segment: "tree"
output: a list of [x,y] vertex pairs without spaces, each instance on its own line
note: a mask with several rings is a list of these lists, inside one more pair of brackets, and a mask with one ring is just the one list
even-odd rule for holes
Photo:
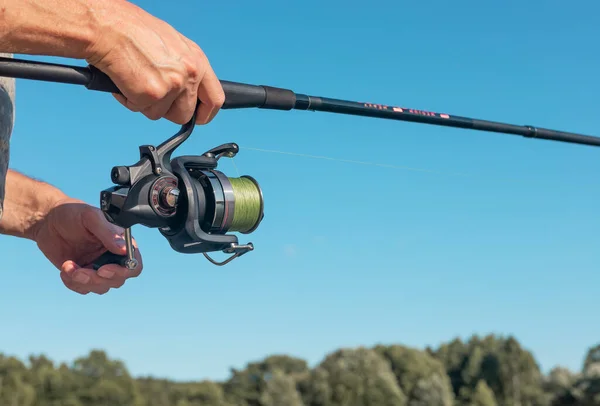
[[600,376],[600,344],[598,344],[588,349],[584,362],[583,367],[583,374],[589,377],[595,377]]
[[262,406],[279,406],[283,405],[288,406],[303,406],[303,402],[296,388],[296,382],[290,375],[286,375],[282,370],[276,368],[267,381],[266,387],[261,395],[260,399]]
[[82,357],[75,360],[72,367],[73,372],[77,378],[78,390],[79,398],[82,403],[89,405],[134,406],[142,405],[143,403],[141,395],[138,390],[136,382],[129,374],[124,364],[118,360],[111,360],[104,351],[97,350],[93,350],[86,357]]
[[[460,339],[456,338],[448,343],[442,345],[436,350],[430,348],[426,349],[428,353],[440,361],[444,366],[451,383],[455,396],[458,396],[462,388],[466,383],[463,374],[463,370],[469,355],[469,346]],[[477,342],[477,337],[473,337],[470,344],[473,345]]]
[[77,396],[77,385],[72,372],[66,365],[62,364],[56,369],[53,362],[44,355],[34,356],[29,356],[30,372],[30,381],[36,393],[36,405],[42,402],[46,406],[80,406],[81,404]]
[[493,392],[489,387],[484,380],[479,380],[475,387],[474,391],[472,395],[469,400],[469,406],[498,406]]
[[222,386],[215,382],[205,380],[200,382],[193,382],[177,385],[172,387],[171,391],[177,402],[185,402],[185,405],[190,406],[227,406],[227,404]]
[[374,350],[362,347],[354,349],[341,349],[327,356],[312,372],[310,382],[310,389],[306,395],[306,403],[311,406],[340,406],[344,405],[361,406],[406,406],[407,398],[398,385],[394,374],[388,362]]
[[546,395],[546,404],[553,404],[558,399],[564,399],[566,395],[568,395],[578,377],[566,368],[558,366],[550,371],[548,375],[544,380],[542,385],[542,389]]
[[444,366],[440,360],[436,359],[426,352],[400,345],[393,345],[389,346],[379,345],[374,348],[377,353],[386,359],[390,364],[399,386],[408,399],[409,406],[425,405],[430,406],[452,406],[454,399],[454,393]]
[[[548,389],[554,389],[556,393],[552,400],[552,406],[595,406],[600,404],[600,345],[596,345],[589,348],[584,360],[581,374],[575,375],[569,375],[562,371],[560,383],[552,386]],[[557,380],[558,370],[554,375],[554,380]]]
[[35,401],[35,389],[29,382],[29,371],[23,362],[14,357],[6,357],[0,354],[0,405],[13,406],[33,406]]
[[532,354],[521,346],[515,338],[490,335],[484,337],[473,336],[465,342],[456,339],[435,349],[429,348],[423,351],[398,344],[340,349],[325,356],[317,366],[310,368],[304,360],[286,355],[272,355],[260,361],[248,363],[243,370],[232,370],[231,377],[223,382],[205,380],[185,382],[149,377],[133,378],[122,361],[110,359],[105,351],[95,350],[69,364],[63,363],[56,365],[46,355],[31,355],[27,364],[15,357],[0,355],[0,406],[96,406],[100,405],[163,406],[343,406],[596,406],[600,405],[600,345],[589,347],[580,372],[574,373],[563,367],[555,367],[545,377],[540,371]]
[[484,380],[488,386],[493,392],[497,401],[500,405],[523,406],[538,406],[546,404],[547,399],[542,389],[542,374],[532,354],[521,347],[517,340],[512,337],[505,338],[493,335],[488,335],[482,338],[474,335],[464,346],[461,342],[456,341],[447,346],[441,346],[439,350],[432,353],[443,362],[450,377],[455,394],[461,398],[470,397],[469,393],[474,391],[480,380]]
[[261,361],[249,363],[243,370],[232,369],[230,378],[224,383],[223,387],[229,401],[237,405],[258,406],[262,406],[261,397],[267,387],[267,383],[275,372],[278,371],[285,375],[289,376],[294,382],[308,372],[308,366],[305,360],[284,355],[272,355]]
[[448,376],[435,374],[428,377],[419,379],[414,386],[409,398],[408,406],[453,406],[455,401],[454,395],[450,387]]

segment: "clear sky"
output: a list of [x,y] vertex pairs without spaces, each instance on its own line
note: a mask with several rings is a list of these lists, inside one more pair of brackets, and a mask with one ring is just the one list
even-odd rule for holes
[[[104,296],[80,296],[64,288],[57,272],[30,241],[1,237],[3,263],[0,302],[0,350],[23,358],[41,352],[58,361],[69,361],[95,348],[106,349],[112,357],[123,359],[134,374],[151,374],[179,379],[227,378],[229,369],[277,352],[303,357],[313,365],[337,347],[396,343],[421,347],[476,333],[514,334],[532,352],[545,370],[558,363],[578,370],[587,347],[600,341],[598,285],[600,281],[600,149],[498,134],[323,113],[240,110],[221,112],[212,124],[197,129],[178,154],[199,154],[224,142],[237,142],[243,150],[234,161],[221,164],[228,175],[251,174],[261,183],[266,201],[266,220],[250,238],[256,250],[225,267],[215,267],[202,257],[174,253],[157,230],[134,227],[146,265],[141,277]],[[459,115],[600,135],[598,25],[599,2],[588,0],[571,7],[559,1],[510,1],[494,4],[475,1],[381,2],[315,1],[146,1],[137,3],[193,39],[206,51],[220,79],[287,87],[301,93],[416,108]],[[17,119],[12,145],[11,167],[59,186],[71,195],[97,206],[101,189],[109,187],[111,166],[136,162],[139,144],[158,144],[179,129],[167,121],[154,122],[126,110],[109,95],[74,86],[18,80]],[[387,167],[272,153],[265,150],[391,165]]]

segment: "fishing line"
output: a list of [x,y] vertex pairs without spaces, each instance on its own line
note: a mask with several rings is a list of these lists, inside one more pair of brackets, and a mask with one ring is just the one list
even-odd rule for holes
[[387,164],[372,162],[337,158],[325,156],[289,152],[285,151],[248,147],[240,147],[240,149],[250,150],[260,152],[271,153],[301,157],[313,159],[319,159],[339,162],[372,166],[380,167],[403,170],[436,174],[450,176],[458,176],[467,177],[474,176],[470,174],[454,172],[455,173],[438,171],[421,168],[403,166]]
[[227,231],[235,232],[248,233],[260,221],[263,208],[263,200],[261,191],[256,181],[252,178],[248,176],[241,176],[234,157],[230,158],[238,178],[227,177],[231,186],[234,202],[231,206],[234,214],[232,222]]
[[[325,160],[352,164],[372,166],[393,169],[434,174],[446,176],[469,178],[475,180],[491,180],[504,181],[513,183],[526,184],[533,186],[549,186],[556,187],[556,183],[550,184],[523,178],[517,178],[497,177],[489,175],[478,176],[474,174],[470,173],[439,171],[421,168],[403,166],[373,162],[345,159],[326,156],[308,154],[268,149],[249,147],[240,147],[238,148],[252,151],[285,155],[301,157],[305,158]],[[597,188],[599,184],[591,184],[589,185],[579,185],[583,188]],[[573,187],[573,184],[569,184],[568,187]]]
[[238,177],[242,176],[240,174],[240,172],[235,162],[235,158],[233,156],[231,159],[231,162],[233,165],[237,175]]
[[235,203],[235,208],[232,223],[228,230],[232,232],[249,233],[258,223],[261,219],[263,201],[261,192],[255,180],[247,175],[236,178],[227,177],[232,187]]

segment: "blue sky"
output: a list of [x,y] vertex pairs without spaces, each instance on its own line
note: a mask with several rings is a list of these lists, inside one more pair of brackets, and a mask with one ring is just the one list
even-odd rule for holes
[[[587,347],[600,340],[600,324],[594,322],[600,302],[596,289],[600,280],[600,216],[600,150],[591,147],[525,139],[521,137],[324,113],[247,110],[222,112],[210,125],[198,128],[178,154],[198,154],[224,142],[237,142],[243,150],[234,161],[241,174],[252,174],[262,185],[266,202],[266,220],[251,237],[256,251],[220,269],[201,257],[174,253],[156,230],[134,227],[146,265],[141,277],[104,296],[80,296],[65,289],[53,267],[31,242],[1,236],[4,263],[0,299],[0,351],[24,358],[31,353],[44,353],[55,360],[68,361],[98,347],[125,361],[132,372],[182,379],[226,379],[230,369],[274,353],[289,353],[306,359],[313,365],[336,347],[396,343],[421,347],[476,333],[514,334],[534,354],[545,371],[557,363],[578,370]],[[204,49],[221,79],[291,88],[300,93],[401,106],[513,123],[600,135],[598,107],[600,61],[597,50],[599,4],[590,0],[571,8],[558,1],[503,2],[496,5],[479,2],[354,2],[305,0],[301,2],[198,2],[181,0],[174,7],[159,1],[140,1],[136,3],[174,26]],[[107,94],[90,92],[81,87],[19,80],[17,92],[17,121],[12,144],[11,167],[59,186],[69,194],[97,206],[100,190],[110,186],[110,168],[136,161],[139,144],[157,144],[179,129],[167,121],[154,122],[126,110]],[[258,151],[269,150],[391,165],[397,168],[368,165]],[[223,161],[222,168],[229,176],[237,176],[233,163]]]

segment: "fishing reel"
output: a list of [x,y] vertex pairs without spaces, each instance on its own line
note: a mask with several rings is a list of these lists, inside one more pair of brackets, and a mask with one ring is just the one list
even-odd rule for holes
[[[107,263],[115,263],[133,270],[136,266],[135,249],[132,243],[131,227],[137,224],[157,229],[168,241],[174,251],[187,254],[202,253],[213,264],[222,266],[254,249],[252,242],[240,244],[237,237],[229,232],[249,234],[255,231],[264,217],[264,205],[262,192],[256,180],[249,176],[230,178],[217,169],[219,158],[232,158],[240,151],[236,143],[227,143],[209,150],[199,156],[181,156],[171,159],[173,151],[189,137],[194,129],[196,115],[188,123],[182,126],[179,132],[158,146],[145,145],[139,146],[140,160],[131,166],[115,166],[111,172],[111,180],[116,185],[102,191],[100,197],[100,208],[110,222],[124,228],[127,253],[124,257],[108,251],[94,261],[92,267],[96,270]],[[217,262],[207,254],[219,251],[231,255],[225,261]]]

